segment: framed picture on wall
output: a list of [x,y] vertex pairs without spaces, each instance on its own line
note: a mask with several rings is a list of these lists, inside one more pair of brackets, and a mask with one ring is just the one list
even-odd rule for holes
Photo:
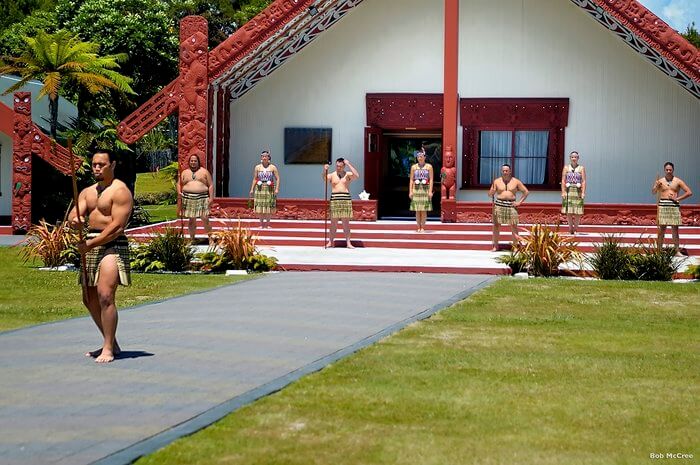
[[331,160],[331,154],[332,128],[285,128],[284,145],[284,156],[285,164],[323,164]]

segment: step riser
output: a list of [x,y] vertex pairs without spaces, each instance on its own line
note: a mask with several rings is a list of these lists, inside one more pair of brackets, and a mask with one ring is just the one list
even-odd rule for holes
[[[267,232],[282,229],[319,229],[322,233],[325,223],[317,221],[299,221],[293,222],[273,221],[271,229],[260,230],[258,221],[241,221],[242,226],[252,230],[256,233],[263,231]],[[653,226],[629,226],[583,225],[579,227],[579,231],[583,233],[612,234],[623,231],[627,234],[637,234],[641,233],[656,234],[657,228]],[[383,223],[361,222],[352,222],[351,226],[352,232],[369,231],[398,231],[415,232],[415,224],[393,222]],[[446,223],[428,223],[426,229],[433,235],[434,231],[467,232],[492,232],[492,224]],[[165,227],[181,227],[177,221],[165,223],[130,229],[131,233],[141,233],[161,229]],[[215,230],[238,225],[237,221],[224,223],[218,220],[212,220],[211,225]],[[700,234],[700,227],[682,226],[679,230],[681,235],[694,234]],[[197,233],[204,233],[202,222],[197,221]],[[567,225],[562,225],[557,229],[565,234],[568,230]],[[520,225],[519,230],[527,230],[529,225]],[[501,231],[510,231],[509,227],[502,226]],[[182,227],[186,233],[188,228],[185,223]],[[666,234],[670,234],[669,228]]]

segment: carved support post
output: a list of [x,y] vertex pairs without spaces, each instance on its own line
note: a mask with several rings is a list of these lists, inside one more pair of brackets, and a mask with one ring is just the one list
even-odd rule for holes
[[190,155],[197,155],[200,159],[200,164],[208,169],[208,120],[208,25],[206,20],[199,16],[187,16],[180,23],[180,78],[182,86],[182,97],[179,103],[179,119],[178,130],[179,160],[180,170],[186,169]]
[[35,130],[31,117],[31,92],[15,92],[14,97],[14,131],[13,140],[12,177],[12,225],[14,233],[25,232],[31,227],[31,200],[32,166],[32,140]]
[[[451,176],[451,185],[447,187],[447,198],[445,194],[445,185],[442,189],[441,216],[443,222],[456,222],[455,202],[445,202],[446,198],[455,199],[454,195],[456,180],[456,171],[454,150],[457,146],[457,142],[458,82],[458,54],[459,32],[459,0],[445,0],[444,5],[444,73],[443,112],[443,176]],[[448,153],[452,154],[448,160]]]
[[456,222],[456,171],[455,154],[452,146],[446,146],[443,159],[443,166],[441,170],[441,220],[444,222]]

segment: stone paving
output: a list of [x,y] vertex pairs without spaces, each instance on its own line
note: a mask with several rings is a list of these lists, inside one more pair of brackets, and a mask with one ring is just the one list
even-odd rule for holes
[[180,437],[204,427],[232,411],[291,382],[388,335],[415,320],[424,318],[489,283],[494,277],[450,274],[289,272],[274,274],[213,290],[120,311],[119,337],[124,353],[112,364],[98,365],[82,354],[99,346],[100,340],[90,318],[80,318],[0,333],[0,464],[45,464],[128,463]]

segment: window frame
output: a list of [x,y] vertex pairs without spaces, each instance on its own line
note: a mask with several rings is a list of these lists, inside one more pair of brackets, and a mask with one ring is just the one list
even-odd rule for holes
[[[477,157],[476,178],[480,179],[480,165],[482,156],[480,152],[481,142],[481,133],[484,131],[498,131],[505,132],[507,131],[511,133],[511,153],[509,156],[509,164],[513,172],[513,176],[518,177],[518,175],[515,171],[516,162],[515,162],[516,158],[543,158],[541,157],[516,157],[516,133],[526,131],[549,132],[549,128],[535,127],[520,127],[513,129],[505,129],[501,128],[495,129],[491,127],[487,128],[478,128],[477,137]],[[527,184],[528,186],[532,185],[536,188],[547,184],[547,167],[549,163],[549,146],[551,142],[551,133],[548,138],[547,153],[545,156],[545,183],[541,184]],[[493,179],[482,185],[490,186],[493,180]],[[504,157],[492,157],[495,158],[506,158]]]
[[492,183],[485,184],[479,183],[480,131],[511,131],[513,139],[511,150],[511,161],[514,162],[515,150],[515,131],[549,131],[545,178],[544,184],[528,184],[529,190],[560,190],[561,172],[564,166],[565,128],[568,123],[569,98],[462,98],[460,102],[460,113],[463,130],[462,161],[462,178],[461,189],[475,189],[489,188]]

